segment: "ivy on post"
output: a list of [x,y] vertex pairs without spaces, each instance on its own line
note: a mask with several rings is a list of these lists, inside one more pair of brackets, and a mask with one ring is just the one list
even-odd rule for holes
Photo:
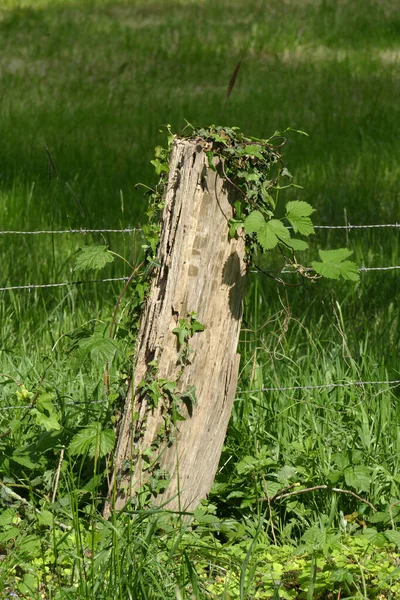
[[[280,190],[294,185],[279,150],[286,140],[279,131],[267,140],[245,137],[238,129],[211,126],[207,129],[192,129],[190,138],[178,138],[169,133],[170,152],[158,147],[153,163],[161,179],[154,193],[149,213],[150,222],[146,229],[152,277],[145,301],[137,337],[134,376],[126,401],[114,459],[114,470],[104,514],[108,516],[113,505],[118,510],[134,497],[141,505],[154,502],[171,510],[190,511],[209,493],[216,472],[236,390],[239,364],[237,345],[240,329],[247,267],[263,252],[278,248],[282,259],[282,267],[297,275],[301,280],[315,282],[320,276],[358,280],[359,276],[356,265],[347,259],[352,253],[345,249],[319,251],[320,260],[305,268],[295,256],[309,247],[305,238],[315,233],[311,217],[315,210],[305,201],[293,200],[278,208]],[[158,209],[162,209],[161,232],[155,218]],[[271,277],[281,284],[286,284],[278,275]]]
[[240,329],[246,275],[244,235],[229,236],[229,223],[234,215],[234,203],[238,191],[220,175],[217,157],[214,170],[210,168],[206,151],[208,143],[201,140],[175,138],[170,156],[168,177],[165,186],[161,231],[155,267],[138,334],[134,378],[129,391],[120,428],[114,462],[114,472],[105,516],[109,514],[111,504],[118,510],[133,496],[147,501],[152,494],[157,504],[173,510],[192,510],[209,492],[216,472],[236,390],[239,364],[237,346]]

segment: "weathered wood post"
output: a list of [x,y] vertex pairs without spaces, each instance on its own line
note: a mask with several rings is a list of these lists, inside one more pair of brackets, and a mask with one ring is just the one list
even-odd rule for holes
[[[199,140],[175,139],[171,155],[160,243],[157,260],[161,266],[154,275],[139,330],[134,378],[128,394],[119,433],[114,464],[114,474],[110,488],[110,500],[105,509],[105,516],[109,514],[112,502],[118,510],[149,481],[150,472],[167,473],[166,489],[157,495],[155,503],[172,510],[192,510],[209,493],[218,465],[235,394],[239,364],[237,346],[240,329],[246,274],[244,237],[229,238],[228,220],[233,216],[233,201],[237,191],[218,172],[209,168],[203,142]],[[165,380],[172,382],[178,397],[183,394],[179,413],[186,418],[177,422],[171,427],[168,392],[156,403],[144,392],[143,382],[154,379],[168,391]],[[191,312],[197,313],[197,320],[204,325],[204,331],[196,333],[188,340],[187,355],[183,361],[177,335],[173,333],[180,319],[187,319]],[[184,403],[184,391],[195,388],[197,404]]]

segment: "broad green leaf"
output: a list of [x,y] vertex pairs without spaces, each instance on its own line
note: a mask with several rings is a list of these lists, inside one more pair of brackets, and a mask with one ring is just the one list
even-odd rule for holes
[[286,205],[286,212],[287,216],[290,215],[295,217],[310,216],[315,210],[310,204],[304,201],[289,201]]
[[290,239],[290,233],[286,226],[279,220],[275,219],[271,219],[270,221],[266,222],[266,227],[271,231],[278,237],[280,241],[284,241],[286,244]]
[[262,160],[264,158],[262,153],[261,150],[260,146],[256,145],[247,145],[241,152],[241,154],[248,156],[254,156]]
[[36,594],[38,586],[38,580],[36,576],[30,573],[24,573],[22,581],[18,582],[18,590],[25,596],[23,597],[28,597]]
[[17,538],[20,533],[20,529],[16,527],[8,527],[4,532],[0,532],[0,543],[2,542],[6,542],[11,539],[16,538]]
[[344,568],[338,568],[340,569],[336,569],[331,572],[331,581],[342,583],[344,583],[351,584],[354,578],[351,572]]
[[54,430],[58,430],[62,428],[59,422],[57,413],[53,404],[51,394],[47,393],[44,393],[40,395],[35,408],[32,411],[36,418],[36,424],[44,426],[47,431]]
[[252,211],[246,218],[244,222],[244,228],[247,233],[256,233],[258,241],[264,250],[269,250],[275,247],[280,241],[287,242],[290,240],[290,234],[288,230],[281,221],[274,219],[267,221],[265,219],[261,212],[257,211]]
[[291,479],[295,477],[296,475],[296,468],[290,465],[285,465],[278,471],[277,476],[277,480],[281,483],[285,485],[287,485]]
[[363,465],[356,465],[347,467],[344,471],[344,475],[345,481],[347,486],[354,488],[358,491],[368,492],[370,488],[371,480],[371,468]]
[[302,538],[305,544],[312,546],[316,546],[320,547],[324,545],[326,541],[326,532],[320,529],[319,527],[313,526],[308,529],[304,534]]
[[396,544],[400,549],[400,532],[396,530],[389,530],[385,532],[385,534],[386,538],[390,541],[389,542]]
[[115,440],[115,435],[113,430],[102,430],[100,422],[94,422],[82,430],[73,437],[69,445],[69,455],[84,455],[87,451],[90,457],[102,457],[109,453],[113,449]]
[[265,491],[266,495],[267,495],[271,498],[276,495],[276,494],[282,490],[282,483],[276,481],[266,480],[264,483],[263,487]]
[[289,201],[286,206],[286,217],[292,225],[294,232],[307,236],[315,233],[311,219],[309,217],[315,210],[311,205],[303,201]]
[[250,213],[246,218],[244,222],[244,228],[247,233],[256,233],[261,230],[264,226],[266,222],[263,215],[260,211],[255,210]]
[[37,425],[43,426],[47,431],[54,430],[60,430],[61,426],[58,420],[58,418],[55,412],[51,412],[47,415],[33,408],[32,412],[35,416]]
[[102,337],[95,335],[88,338],[84,338],[78,341],[78,348],[86,354],[90,354],[92,359],[94,360],[98,359],[102,361],[106,361],[110,360],[117,349],[117,345],[116,341],[110,338]]
[[14,509],[9,508],[4,510],[0,513],[0,527],[4,527],[11,524],[13,521],[17,516],[17,511]]
[[285,240],[288,245],[296,251],[303,251],[309,248],[308,243],[303,240],[302,240],[295,238],[290,238],[290,240]]
[[358,281],[360,276],[356,265],[354,262],[346,260],[353,252],[343,248],[340,249],[324,251],[319,249],[319,254],[322,262],[317,261],[313,261],[312,264],[313,269],[319,274],[328,278],[334,279],[338,279],[340,276],[347,280]]
[[237,473],[240,474],[248,473],[255,469],[258,465],[258,459],[249,455],[247,455],[240,461],[239,462],[236,466]]
[[29,469],[35,469],[37,466],[37,464],[33,462],[27,454],[20,454],[16,453],[19,451],[16,451],[11,457],[14,462],[16,462]]
[[385,546],[386,542],[385,534],[383,533],[378,532],[375,528],[367,528],[363,530],[363,534],[368,540],[371,544],[377,547],[381,547]]
[[45,509],[42,508],[40,512],[37,513],[37,517],[38,521],[41,525],[52,527],[54,522],[54,518],[53,514],[49,511]]
[[82,248],[77,256],[74,269],[75,271],[79,270],[94,269],[98,270],[104,267],[105,265],[114,261],[114,257],[108,250],[107,246],[101,245],[103,246],[86,246]]

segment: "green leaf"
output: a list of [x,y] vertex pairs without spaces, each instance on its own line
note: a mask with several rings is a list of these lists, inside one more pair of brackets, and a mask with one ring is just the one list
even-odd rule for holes
[[291,201],[286,204],[286,216],[293,228],[294,232],[307,236],[315,233],[311,219],[309,217],[315,210],[311,205],[303,201]]
[[344,476],[346,484],[350,487],[354,488],[359,491],[369,492],[371,481],[371,468],[363,465],[355,465],[347,467],[344,471]]
[[350,584],[352,583],[354,578],[351,572],[350,572],[344,568],[338,568],[340,569],[336,569],[331,572],[331,581]]
[[374,528],[367,528],[363,530],[363,534],[368,540],[371,544],[377,547],[381,547],[385,546],[386,542],[385,534],[381,533],[380,533]]
[[392,543],[396,545],[400,548],[400,532],[395,530],[389,530],[385,532],[385,534],[386,538]]
[[297,472],[296,470],[297,469],[290,465],[285,465],[279,470],[277,474],[277,481],[286,485],[288,484],[291,479],[295,477]]
[[52,527],[54,523],[54,518],[53,514],[49,511],[45,509],[41,508],[43,509],[38,513],[37,512],[37,517],[39,524],[46,526]]
[[2,542],[6,542],[11,539],[16,538],[17,538],[20,532],[19,528],[12,526],[14,527],[10,527],[5,531],[0,533],[0,543]]
[[37,425],[43,426],[47,431],[54,430],[58,430],[62,428],[59,422],[56,413],[52,412],[47,415],[44,413],[40,412],[33,408],[32,412],[35,416]]
[[350,256],[353,252],[343,248],[340,249],[323,251],[324,250],[319,250],[319,254],[322,261],[323,262],[313,261],[312,264],[313,269],[319,274],[328,278],[337,279],[341,276],[347,280],[358,281],[360,276],[356,264],[345,259]]
[[77,256],[74,269],[75,271],[79,270],[94,269],[98,270],[104,267],[105,265],[114,261],[114,257],[108,250],[107,246],[101,245],[103,246],[86,246],[82,248]]
[[246,156],[253,156],[258,158],[262,160],[264,158],[262,153],[261,150],[260,146],[256,145],[246,145],[244,149],[240,151],[240,154],[242,154]]
[[186,404],[190,404],[188,405],[197,407],[197,404],[196,389],[194,385],[190,385],[189,387],[180,393],[180,399]]
[[178,339],[179,347],[183,346],[188,338],[190,337],[191,333],[191,331],[189,323],[184,319],[180,319],[179,322],[179,326],[173,329],[172,332],[173,334],[177,335]]
[[274,248],[281,241],[288,243],[290,240],[290,234],[288,230],[280,220],[272,219],[267,222],[260,211],[252,211],[246,218],[244,222],[244,228],[247,233],[256,233],[258,241],[264,250],[269,250]]
[[315,547],[320,547],[324,545],[326,541],[326,532],[315,526],[313,526],[306,531],[302,537],[305,544]]
[[240,227],[243,227],[243,222],[242,220],[230,219],[229,222],[229,236],[231,240],[236,235],[237,231]]
[[309,247],[307,242],[304,242],[306,241],[295,238],[289,238],[291,239],[287,241],[285,240],[288,245],[296,251],[303,251],[307,249]]
[[6,527],[6,526],[11,524],[13,520],[17,517],[17,512],[15,509],[10,508],[3,510],[0,514],[0,527]]
[[57,413],[52,401],[52,396],[48,393],[44,393],[40,395],[35,408],[32,411],[36,418],[36,423],[43,426],[47,431],[54,430],[58,430],[62,428],[59,422]]
[[214,154],[212,151],[207,151],[206,153],[208,160],[208,164],[210,168],[214,171],[216,171],[216,167],[213,162]]
[[160,176],[162,172],[168,172],[169,168],[167,164],[162,162],[157,158],[155,159],[150,161],[151,163],[155,168],[155,172],[157,176]]
[[95,335],[88,338],[84,338],[78,341],[78,348],[83,351],[84,354],[89,354],[94,361],[98,359],[105,362],[110,360],[116,351],[117,349],[117,345],[116,341],[110,338],[100,337]]
[[238,474],[246,474],[254,470],[257,466],[259,462],[256,458],[249,455],[247,455],[236,465],[236,469]]
[[23,454],[23,450],[22,449],[21,454],[18,454],[18,449],[11,457],[14,462],[16,462],[29,469],[34,469],[37,467],[37,463],[34,463],[27,454]]
[[102,430],[101,423],[99,422],[94,422],[83,429],[73,437],[69,445],[69,455],[84,455],[87,451],[90,457],[102,457],[112,451],[115,441],[115,434],[113,430]]

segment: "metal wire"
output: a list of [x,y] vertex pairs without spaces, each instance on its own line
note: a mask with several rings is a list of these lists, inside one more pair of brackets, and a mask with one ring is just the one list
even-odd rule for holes
[[391,266],[387,267],[361,267],[360,266],[359,271],[363,272],[374,271],[384,271],[391,270],[400,269],[400,266]]
[[383,224],[361,225],[350,225],[352,224],[332,226],[328,225],[314,225],[314,229],[342,229],[346,230],[353,229],[361,229],[384,228],[400,228],[400,223],[396,223],[392,224]]
[[120,281],[127,281],[130,277],[121,277],[117,278],[109,278],[97,280],[78,281],[68,282],[55,283],[45,284],[32,284],[15,286],[5,287],[1,287],[0,291],[19,290],[28,290],[40,288],[46,288],[63,287],[73,285],[81,285],[95,283],[113,282]]
[[101,233],[131,233],[143,230],[140,228],[125,228],[123,229],[80,229],[58,230],[49,230],[27,231],[14,231],[12,230],[0,231],[0,235],[35,235],[52,234],[50,235],[59,234],[78,234]]
[[[389,380],[385,381],[358,381],[339,383],[335,383],[315,385],[284,387],[265,387],[255,390],[251,390],[237,391],[237,396],[255,393],[273,391],[286,391],[311,390],[333,388],[356,387],[370,386],[373,385],[396,387],[400,385],[400,380]],[[94,401],[67,401],[61,404],[56,402],[53,406],[92,404],[104,403],[104,400],[98,400]],[[0,407],[0,411],[23,409],[32,409],[36,407],[29,405],[15,405],[13,406]]]
[[[140,228],[125,228],[121,229],[79,229],[57,230],[48,230],[26,231],[8,230],[0,231],[0,235],[43,235],[48,234],[52,235],[67,234],[78,234],[101,233],[131,233],[141,231],[143,230]],[[392,228],[400,229],[400,223],[393,223],[389,224],[354,225],[349,224],[345,225],[314,225],[314,229],[324,229],[333,230],[338,229],[342,230],[361,229]]]
[[[297,270],[284,269],[283,271],[277,270],[266,270],[268,271],[260,270],[250,270],[250,273],[255,274],[261,275],[266,273],[271,275],[292,274],[298,274]],[[386,271],[400,269],[400,265],[394,265],[396,266],[380,267],[360,267],[357,269],[361,272],[380,271]],[[312,269],[305,269],[308,271],[312,271]]]
[[282,387],[264,387],[257,390],[246,390],[238,392],[238,394],[247,394],[254,393],[262,391],[264,392],[271,391],[286,391],[309,390],[324,389],[331,388],[358,387],[368,386],[375,385],[386,385],[396,387],[400,385],[400,380],[391,380],[387,381],[356,381],[352,382],[336,383],[313,385],[300,386]]
[[[62,404],[58,403],[54,403],[53,406],[75,405],[104,403],[106,401],[102,400],[95,400],[91,401],[67,401]],[[0,411],[12,410],[19,409],[28,409],[32,410],[36,407],[29,405],[15,405],[13,406],[0,407]]]
[[[44,288],[64,287],[72,285],[79,285],[110,282],[127,281],[130,277],[120,277],[118,278],[109,278],[97,280],[78,281],[42,284],[33,284],[4,287],[0,287],[0,292],[4,291],[21,290],[28,290]],[[386,271],[400,269],[400,265],[395,266],[383,267],[361,267],[357,270],[361,272],[380,271]],[[291,270],[284,270],[279,272],[281,274],[295,274],[298,272]],[[250,273],[262,274],[262,271],[251,270]],[[276,271],[267,271],[267,273],[276,273]]]

